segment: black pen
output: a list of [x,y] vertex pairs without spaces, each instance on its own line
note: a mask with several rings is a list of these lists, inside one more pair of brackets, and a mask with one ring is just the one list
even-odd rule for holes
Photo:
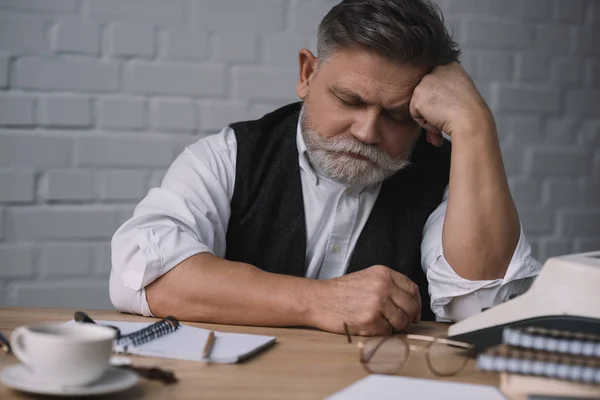
[[0,349],[7,354],[11,354],[11,349],[9,340],[0,332]]
[[[82,311],[76,311],[74,315],[74,319],[76,322],[87,323],[96,324],[96,322],[84,312]],[[114,326],[108,325],[103,325],[101,326],[106,326],[115,330],[116,332],[116,337],[117,339],[121,337],[120,329]]]

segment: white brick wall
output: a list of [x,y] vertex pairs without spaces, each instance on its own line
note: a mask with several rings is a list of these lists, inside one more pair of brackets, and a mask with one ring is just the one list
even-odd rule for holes
[[[150,188],[159,185],[167,167],[184,146],[235,121],[256,117],[296,98],[297,50],[302,47],[315,48],[315,27],[336,0],[0,0],[0,304],[94,307],[110,307],[106,282],[110,269],[109,238]],[[543,262],[548,256],[600,248],[600,6],[600,0],[438,0],[463,49],[463,63],[494,110],[510,185],[534,253]]]

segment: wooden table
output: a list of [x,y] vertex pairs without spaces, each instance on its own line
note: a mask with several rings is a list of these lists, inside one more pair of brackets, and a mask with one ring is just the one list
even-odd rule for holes
[[[131,357],[135,365],[160,367],[173,370],[179,380],[177,384],[169,386],[143,380],[134,388],[105,398],[116,399],[154,398],[199,399],[320,399],[332,394],[368,375],[358,361],[358,350],[355,344],[348,344],[344,336],[306,329],[268,328],[189,323],[189,325],[226,332],[250,333],[277,336],[277,344],[244,363],[233,365],[208,365],[204,363],[143,357]],[[74,309],[0,307],[0,331],[8,336],[16,326],[47,322],[65,322],[73,318]],[[498,386],[499,378],[497,374],[480,372],[476,369],[474,361],[470,360],[464,371],[457,376],[446,380],[485,384]],[[424,360],[424,352],[412,352],[408,362],[402,371],[403,376],[438,379],[429,373]],[[152,319],[110,311],[86,310],[93,319],[132,321],[152,321]],[[410,329],[411,333],[430,335],[445,334],[448,325],[430,322],[417,324]],[[0,399],[32,398],[29,396],[0,385]],[[18,362],[14,356],[0,355],[0,368]]]

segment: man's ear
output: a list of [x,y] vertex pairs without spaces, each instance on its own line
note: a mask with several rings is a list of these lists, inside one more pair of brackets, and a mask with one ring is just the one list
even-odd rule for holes
[[317,64],[318,59],[313,54],[310,50],[306,49],[301,49],[299,52],[299,78],[297,86],[297,93],[300,99],[304,100],[308,94],[308,89],[311,81],[316,72]]

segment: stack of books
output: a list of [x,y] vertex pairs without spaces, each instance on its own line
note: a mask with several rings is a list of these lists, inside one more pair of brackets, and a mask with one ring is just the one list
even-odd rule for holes
[[524,328],[504,328],[502,344],[487,349],[476,357],[479,370],[501,372],[501,390],[508,396],[516,399],[528,395],[538,395],[600,399],[600,335],[596,335],[531,327]]

